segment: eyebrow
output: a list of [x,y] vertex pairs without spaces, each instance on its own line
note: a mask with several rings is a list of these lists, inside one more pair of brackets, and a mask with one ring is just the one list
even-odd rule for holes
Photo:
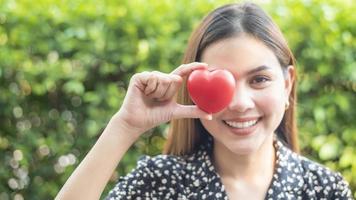
[[248,75],[261,71],[265,70],[269,70],[272,69],[272,68],[265,65],[261,65],[263,66],[260,66],[251,70],[247,72],[247,76]]

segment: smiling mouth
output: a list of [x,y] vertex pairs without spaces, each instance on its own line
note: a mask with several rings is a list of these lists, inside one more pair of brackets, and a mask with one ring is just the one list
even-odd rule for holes
[[225,124],[230,127],[232,128],[241,129],[248,128],[253,126],[256,125],[261,118],[258,118],[253,120],[241,122],[233,121],[223,120],[224,124]]

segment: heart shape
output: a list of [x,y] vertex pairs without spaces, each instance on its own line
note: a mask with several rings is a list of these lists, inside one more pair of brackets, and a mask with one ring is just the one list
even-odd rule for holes
[[187,82],[187,88],[190,96],[193,102],[201,109],[208,113],[215,113],[220,111],[227,107],[231,101],[233,97],[235,88],[235,80],[233,75],[229,71],[222,69],[218,69],[211,71],[207,69],[199,69],[193,71],[189,76]]

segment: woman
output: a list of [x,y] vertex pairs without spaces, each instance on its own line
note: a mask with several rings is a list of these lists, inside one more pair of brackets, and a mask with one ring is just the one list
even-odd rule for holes
[[[144,72],[136,74],[131,78],[126,97],[120,109],[113,117],[97,142],[66,183],[58,195],[57,199],[98,199],[115,168],[128,148],[146,131],[162,123],[171,121],[169,137],[164,151],[165,155],[161,155],[151,158],[146,156],[139,161],[136,169],[126,176],[121,178],[118,183],[109,194],[107,199],[261,199],[351,199],[351,192],[340,174],[332,171],[299,155],[295,117],[296,93],[296,81],[295,60],[281,32],[266,13],[254,3],[226,5],[215,10],[206,17],[191,36],[185,56],[182,65],[169,74],[158,72]],[[235,76],[236,88],[233,99],[225,109],[215,114],[205,113],[191,102],[185,84],[185,79],[192,71],[203,68],[211,70],[218,69],[227,69]],[[174,98],[180,87],[178,98]]]

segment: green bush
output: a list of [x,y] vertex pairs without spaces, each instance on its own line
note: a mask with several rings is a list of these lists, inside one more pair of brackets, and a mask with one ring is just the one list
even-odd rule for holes
[[298,1],[290,1],[283,4],[275,2],[269,5],[271,12],[285,34],[297,59],[299,76],[298,87],[298,117],[301,148],[304,155],[327,166],[336,171],[340,171],[350,184],[356,198],[356,148],[356,110],[354,106],[356,99],[356,42],[355,38],[356,32],[356,17],[353,13],[356,5],[350,1],[315,1],[302,3]]
[[[0,191],[0,199],[50,199],[54,197],[66,180],[94,143],[110,118],[118,109],[124,97],[129,79],[134,73],[145,70],[157,70],[168,72],[179,65],[189,36],[193,28],[208,11],[228,1],[219,1],[215,2],[202,0],[190,1],[149,1],[109,0],[105,1],[83,0],[72,1],[40,0],[36,1],[24,0],[0,0],[0,7]],[[356,143],[356,111],[353,104],[356,100],[355,40],[356,30],[356,17],[353,13],[356,7],[351,1],[338,2],[334,1],[289,1],[274,1],[263,5],[281,27],[287,38],[298,61],[299,83],[299,121],[301,146],[303,154],[336,170],[341,172],[351,185],[353,192],[356,188],[356,158],[354,147]],[[148,132],[126,154],[108,186],[106,192],[113,186],[118,176],[126,173],[135,166],[137,158],[142,154],[160,154],[167,126],[163,125]]]

